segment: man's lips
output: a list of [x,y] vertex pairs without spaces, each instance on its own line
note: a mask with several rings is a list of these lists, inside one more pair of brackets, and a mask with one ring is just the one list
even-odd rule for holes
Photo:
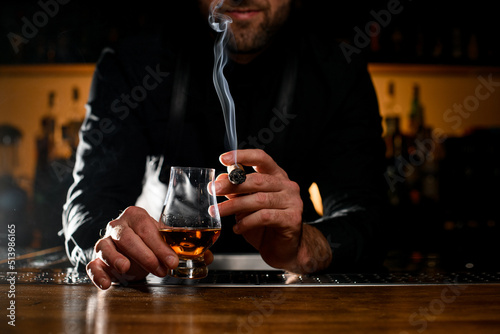
[[226,11],[225,14],[236,20],[247,20],[252,18],[257,15],[261,12],[260,10],[252,9],[232,9]]

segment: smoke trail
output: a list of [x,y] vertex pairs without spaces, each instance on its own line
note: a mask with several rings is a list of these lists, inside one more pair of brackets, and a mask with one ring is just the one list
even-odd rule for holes
[[[227,62],[227,55],[225,50],[225,46],[230,36],[230,31],[229,26],[232,22],[231,18],[225,15],[216,12],[223,4],[225,0],[216,0],[212,2],[208,19],[210,25],[218,34],[214,47],[214,57],[213,80],[217,94],[222,106],[228,141],[231,150],[237,150],[237,135],[236,130],[235,107],[233,99],[231,95],[227,81],[223,73],[223,69]],[[237,159],[235,154],[235,163],[237,163]]]

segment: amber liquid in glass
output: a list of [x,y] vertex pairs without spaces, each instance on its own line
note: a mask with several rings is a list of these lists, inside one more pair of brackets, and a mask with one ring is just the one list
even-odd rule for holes
[[177,253],[180,259],[194,259],[202,256],[205,251],[215,243],[219,236],[221,231],[220,228],[165,228],[160,229],[160,233],[165,242]]

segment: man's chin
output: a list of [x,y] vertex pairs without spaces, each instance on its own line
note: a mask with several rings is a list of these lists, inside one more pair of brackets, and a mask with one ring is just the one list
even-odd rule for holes
[[229,51],[233,54],[242,55],[246,55],[260,53],[266,47],[269,42],[269,40],[263,36],[259,38],[255,38],[255,36],[240,36],[234,38],[229,42],[227,46]]

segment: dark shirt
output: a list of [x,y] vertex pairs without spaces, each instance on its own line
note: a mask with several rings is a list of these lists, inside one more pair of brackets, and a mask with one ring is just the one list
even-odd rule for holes
[[[304,205],[304,222],[312,224],[323,232],[333,250],[333,260],[329,271],[377,271],[383,260],[383,213],[385,203],[384,170],[384,146],[376,96],[365,62],[355,57],[347,61],[335,41],[322,39],[306,31],[287,27],[266,51],[248,65],[228,62],[225,72],[236,107],[236,124],[240,148],[259,148],[265,150],[287,173],[290,179],[299,184]],[[125,208],[135,204],[142,191],[147,166],[159,167],[157,175],[164,184],[168,183],[169,166],[215,167],[218,174],[226,171],[218,160],[220,154],[229,150],[222,110],[212,82],[213,42],[210,38],[184,47],[172,47],[169,38],[151,36],[130,39],[115,48],[104,50],[97,64],[88,101],[88,112],[82,128],[74,174],[75,182],[69,192],[63,215],[63,224],[68,254],[73,262],[88,263],[100,231]],[[213,252],[245,253],[255,251],[242,237],[231,232],[235,217],[224,217],[221,236],[212,248]],[[313,182],[317,182],[323,201],[324,217],[317,216],[309,197],[308,188]]]

